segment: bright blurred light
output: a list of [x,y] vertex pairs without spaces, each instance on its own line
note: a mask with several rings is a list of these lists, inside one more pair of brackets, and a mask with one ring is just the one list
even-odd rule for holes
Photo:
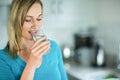
[[70,49],[68,48],[64,48],[63,53],[65,58],[69,58],[70,56]]
[[100,49],[98,53],[99,53],[97,57],[97,63],[100,67],[103,63],[104,61],[104,53],[103,49]]

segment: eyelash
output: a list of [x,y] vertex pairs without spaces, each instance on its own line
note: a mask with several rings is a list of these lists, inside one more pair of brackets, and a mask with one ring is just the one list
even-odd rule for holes
[[[33,20],[24,20],[27,22],[31,22]],[[37,21],[41,21],[43,19],[37,19]]]
[[43,19],[37,19],[37,21],[41,21]]
[[25,22],[31,22],[31,20],[25,20]]

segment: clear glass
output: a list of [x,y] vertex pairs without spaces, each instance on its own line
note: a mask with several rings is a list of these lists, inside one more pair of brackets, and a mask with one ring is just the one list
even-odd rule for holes
[[[42,37],[46,37],[46,40],[48,40],[48,39],[44,31],[42,30],[44,29],[40,29],[35,36],[33,36],[34,41],[35,41],[40,38]],[[46,54],[50,52],[50,48],[47,53]],[[40,43],[44,42],[44,40],[40,42]]]
[[43,30],[41,28],[34,37],[33,35],[34,42],[35,41],[41,37],[46,37],[46,36]]

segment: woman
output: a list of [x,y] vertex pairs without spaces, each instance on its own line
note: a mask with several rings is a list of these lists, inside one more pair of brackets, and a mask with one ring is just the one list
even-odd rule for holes
[[[8,20],[8,43],[5,49],[1,50],[0,51],[0,80],[67,80],[67,76],[64,67],[62,57],[59,46],[55,42],[51,40],[47,40],[46,37],[39,38],[38,40],[34,41],[33,36],[35,36],[38,32],[39,28],[41,29],[43,13],[43,6],[40,0],[13,0],[11,5]],[[39,42],[44,41],[41,43]]]

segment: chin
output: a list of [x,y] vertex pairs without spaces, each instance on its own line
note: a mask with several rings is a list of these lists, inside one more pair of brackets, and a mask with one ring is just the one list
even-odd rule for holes
[[34,40],[33,39],[32,37],[30,37],[26,39],[30,40]]

